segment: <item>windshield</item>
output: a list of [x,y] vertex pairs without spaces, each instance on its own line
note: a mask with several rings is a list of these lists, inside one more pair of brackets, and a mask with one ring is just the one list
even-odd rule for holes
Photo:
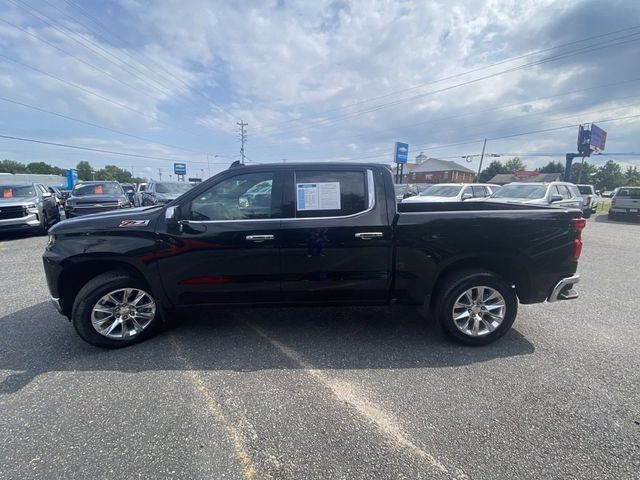
[[618,197],[629,197],[633,199],[640,199],[640,188],[623,188],[619,189],[616,195]]
[[577,186],[580,193],[583,194],[593,194],[592,187],[590,186]]
[[122,195],[123,193],[122,189],[119,184],[111,183],[93,183],[91,184],[79,184],[75,186],[72,192],[72,196],[104,195]]
[[506,185],[492,195],[491,198],[507,198],[530,199],[538,199],[546,197],[547,185],[524,185]]
[[407,190],[407,185],[403,184],[398,184],[394,185],[395,194],[397,195],[404,194]]
[[176,182],[174,183],[157,183],[156,188],[157,193],[166,193],[181,194],[186,192],[192,188],[192,185],[187,183]]
[[422,196],[450,197],[456,197],[460,192],[462,186],[446,185],[434,185],[429,187],[422,191],[419,195]]
[[37,196],[34,188],[32,185],[24,186],[9,185],[0,186],[1,198],[14,198],[18,197],[25,198]]

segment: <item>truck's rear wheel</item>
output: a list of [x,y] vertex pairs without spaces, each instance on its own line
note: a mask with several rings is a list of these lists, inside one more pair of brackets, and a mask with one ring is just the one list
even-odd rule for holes
[[484,345],[492,342],[504,335],[511,327],[516,318],[518,303],[514,288],[497,275],[486,271],[467,270],[456,273],[448,277],[440,290],[439,300],[435,310],[440,324],[448,335],[460,342],[467,345]]
[[84,340],[93,345],[106,348],[120,348],[143,340],[154,334],[162,324],[156,302],[145,282],[125,272],[107,272],[96,277],[87,283],[80,291],[76,297],[72,311],[72,322],[77,332]]

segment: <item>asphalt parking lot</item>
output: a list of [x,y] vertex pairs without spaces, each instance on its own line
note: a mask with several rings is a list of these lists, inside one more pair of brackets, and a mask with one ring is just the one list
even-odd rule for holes
[[116,351],[99,350],[82,342],[68,322],[49,305],[40,257],[46,237],[2,237],[0,247],[0,478],[178,478],[249,479],[380,478],[493,479],[516,478],[639,478],[640,457],[640,222],[610,222],[602,214],[588,221],[580,270],[579,300],[521,307],[514,329],[501,341],[484,348],[467,348],[451,344],[409,308],[231,309],[188,315],[148,342]]

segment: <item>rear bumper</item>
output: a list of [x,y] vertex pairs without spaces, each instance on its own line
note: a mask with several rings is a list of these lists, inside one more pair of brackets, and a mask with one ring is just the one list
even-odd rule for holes
[[557,283],[547,300],[550,302],[555,302],[559,300],[569,300],[573,299],[578,298],[578,293],[572,288],[581,280],[578,274],[572,276],[564,278]]
[[620,215],[639,216],[640,214],[640,206],[636,207],[638,208],[625,208],[611,207],[609,211],[609,212],[613,214]]
[[51,302],[59,313],[64,314],[63,309],[59,298],[51,296],[50,298]]

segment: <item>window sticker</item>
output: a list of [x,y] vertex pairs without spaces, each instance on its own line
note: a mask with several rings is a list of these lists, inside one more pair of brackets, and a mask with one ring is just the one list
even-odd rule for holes
[[12,198],[13,196],[13,192],[12,188],[5,188],[3,191],[3,198]]
[[103,186],[101,185],[96,185],[95,188],[95,194],[100,195],[104,194],[103,193]]
[[296,183],[297,211],[322,210],[341,210],[340,186],[340,182],[324,182],[320,183]]

